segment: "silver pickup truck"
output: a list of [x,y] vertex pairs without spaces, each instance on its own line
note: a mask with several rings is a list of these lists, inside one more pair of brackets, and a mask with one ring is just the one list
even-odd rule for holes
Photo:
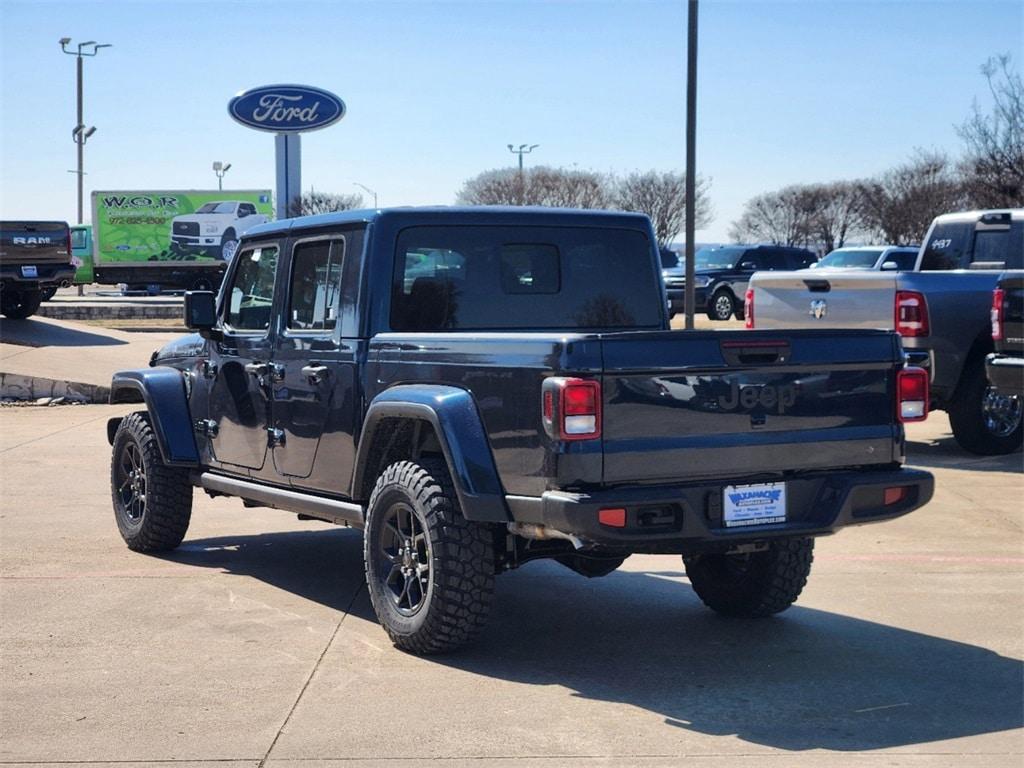
[[964,449],[986,455],[1010,453],[1022,445],[1022,398],[1007,396],[989,387],[985,373],[985,356],[993,351],[990,318],[993,291],[1002,270],[1024,268],[1024,209],[948,213],[933,220],[912,272],[862,272],[822,269],[792,272],[758,272],[752,277],[747,297],[747,327],[765,330],[780,328],[893,328],[901,334],[908,362],[930,370],[930,408],[948,411],[955,438]]

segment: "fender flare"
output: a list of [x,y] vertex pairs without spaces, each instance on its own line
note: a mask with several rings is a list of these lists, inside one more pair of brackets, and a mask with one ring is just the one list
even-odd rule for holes
[[389,418],[401,418],[425,421],[433,427],[442,448],[463,513],[467,520],[505,523],[511,520],[504,493],[484,427],[472,396],[468,391],[456,387],[440,385],[398,385],[383,392],[373,399],[367,411],[357,449],[352,489],[357,496],[364,484],[366,470],[375,436],[383,421]]
[[[109,400],[111,404],[145,402],[163,460],[167,465],[197,467],[200,463],[189,408],[183,373],[176,369],[164,366],[122,371],[113,374]],[[113,437],[121,418],[109,420],[107,425],[108,441],[113,445]]]

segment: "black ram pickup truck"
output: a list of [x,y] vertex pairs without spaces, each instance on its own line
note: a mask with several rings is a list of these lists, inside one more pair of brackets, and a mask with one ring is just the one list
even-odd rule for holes
[[752,617],[778,613],[796,601],[811,568],[813,539],[847,526],[893,519],[929,502],[933,476],[904,466],[904,425],[927,414],[927,377],[921,369],[906,368],[898,335],[882,331],[670,331],[656,240],[647,217],[622,213],[490,208],[409,209],[334,213],[261,225],[246,232],[219,293],[186,292],[186,324],[196,332],[155,352],[148,368],[119,372],[112,380],[111,401],[144,403],[145,409],[108,423],[113,504],[118,528],[130,548],[145,552],[174,549],[187,533],[194,489],[362,529],[368,592],[381,623],[397,647],[419,653],[441,652],[468,642],[486,622],[496,574],[545,557],[591,578],[611,573],[632,553],[680,554],[693,587],[708,606],[725,614]]
[[991,314],[992,335],[995,352],[988,355],[985,364],[987,377],[999,397],[1011,398],[1020,418],[1021,401],[1024,397],[1024,270],[1006,271],[1001,275],[993,294]]
[[24,319],[34,314],[47,294],[51,295],[58,287],[70,285],[74,278],[76,268],[72,261],[71,235],[69,225],[62,221],[20,221],[0,220],[0,313],[9,319]]

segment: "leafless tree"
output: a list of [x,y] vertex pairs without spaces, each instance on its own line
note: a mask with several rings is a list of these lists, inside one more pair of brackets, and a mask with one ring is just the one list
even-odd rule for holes
[[[651,219],[659,245],[667,247],[684,227],[686,208],[686,173],[651,171],[629,174],[615,184],[614,204],[618,209],[644,213]],[[699,177],[695,181],[695,229],[703,229],[714,219],[708,191],[711,183]]]
[[972,107],[972,115],[957,130],[966,145],[966,154],[960,166],[970,204],[976,207],[1024,207],[1024,83],[1020,74],[1013,69],[1011,58],[1007,53],[987,60],[980,70],[986,78],[992,101],[990,113],[983,113],[976,99]]
[[804,246],[813,241],[817,213],[821,206],[820,193],[813,185],[791,185],[779,190],[758,195],[747,202],[743,214],[730,228],[730,236],[737,242],[764,242],[787,246]]
[[807,188],[813,210],[810,225],[811,244],[816,245],[823,254],[844,246],[849,237],[863,233],[864,228],[863,201],[858,182],[839,181],[831,183],[811,185]]
[[311,190],[292,202],[289,208],[289,216],[312,215],[362,208],[364,204],[363,197],[359,193],[349,194],[334,194],[318,192]]
[[540,166],[535,166],[520,173],[516,168],[505,168],[486,171],[465,182],[457,197],[457,203],[464,205],[531,205],[553,207],[588,208],[606,208],[610,205],[609,183],[606,178],[596,172]]
[[903,245],[919,243],[933,218],[941,213],[958,210],[965,205],[964,188],[947,157],[942,153],[917,150],[909,161],[884,173],[879,177],[859,184],[864,221],[867,228],[890,244]]

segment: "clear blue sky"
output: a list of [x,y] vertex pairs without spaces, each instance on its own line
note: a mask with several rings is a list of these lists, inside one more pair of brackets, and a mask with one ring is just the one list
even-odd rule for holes
[[[228,117],[225,103],[239,90],[268,83],[295,82],[325,87],[345,99],[349,113],[340,124],[303,137],[303,188],[356,193],[355,181],[378,190],[383,205],[451,203],[463,181],[483,170],[512,163],[507,143],[540,143],[528,162],[607,171],[684,168],[686,3],[682,2],[217,2],[0,2],[0,216],[75,219],[74,147],[74,59],[60,53],[59,37],[114,43],[86,65],[86,123],[99,128],[86,147],[86,189],[215,189],[212,160],[232,162],[226,187],[274,188],[273,137],[240,126]],[[787,184],[867,176],[902,161],[917,147],[960,152],[954,127],[967,116],[973,98],[987,99],[979,66],[989,55],[1011,52],[1019,68],[1024,58],[1024,2],[1017,0],[950,2],[705,2],[701,3],[699,62],[698,171],[711,179],[715,221],[697,236],[702,241],[723,240],[747,198]]]

